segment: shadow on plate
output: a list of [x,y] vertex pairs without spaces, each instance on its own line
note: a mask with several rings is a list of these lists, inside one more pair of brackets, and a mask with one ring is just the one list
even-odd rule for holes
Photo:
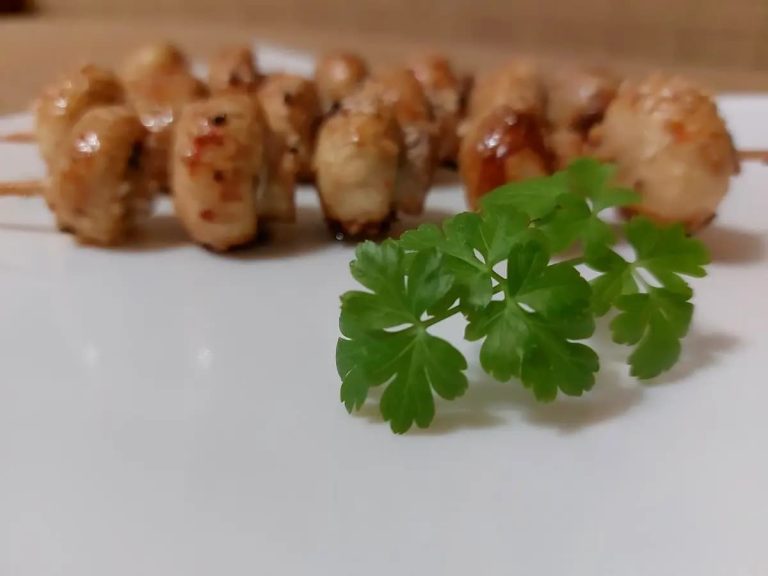
[[472,383],[464,398],[457,400],[455,406],[440,403],[435,420],[430,428],[414,433],[427,435],[444,434],[468,428],[494,427],[508,422],[511,413],[534,425],[555,429],[563,433],[574,432],[619,417],[641,402],[644,391],[641,385],[628,379],[617,370],[604,368],[599,375],[594,389],[582,397],[576,398],[559,395],[556,401],[549,403],[539,403],[531,392],[516,381],[501,383],[480,372],[471,378]]
[[[596,387],[591,392],[580,398],[560,396],[555,402],[545,404],[537,402],[530,391],[526,389],[517,381],[501,383],[481,372],[470,375],[470,386],[463,397],[451,402],[436,400],[436,416],[428,429],[420,429],[413,426],[408,435],[433,436],[475,429],[488,429],[508,424],[513,414],[535,425],[556,429],[562,432],[573,432],[622,415],[640,402],[644,392],[642,385],[633,382],[629,385],[624,384],[618,371],[604,370],[598,375]],[[360,411],[355,414],[379,425],[383,425],[378,406],[380,390],[377,389]]]
[[[130,241],[124,244],[107,248],[97,248],[123,252],[137,252],[161,250],[176,248],[190,243],[189,239],[178,221],[171,215],[155,215],[145,221]],[[72,239],[74,244],[79,246],[72,235],[57,229],[55,225],[42,225],[7,223],[0,223],[0,230],[24,232],[39,234],[51,234]]]
[[282,259],[300,256],[331,246],[336,242],[325,224],[322,212],[319,206],[299,206],[296,211],[296,223],[274,223],[264,227],[264,232],[258,241],[252,244],[221,255],[226,258],[242,260]]
[[714,263],[737,264],[761,261],[766,255],[765,236],[757,233],[742,231],[737,229],[719,226],[716,223],[700,232],[698,236],[709,248]]
[[461,181],[458,171],[455,169],[440,167],[435,173],[433,184],[436,186],[450,186],[459,185]]
[[[242,260],[281,259],[299,256],[322,249],[326,249],[339,244],[352,248],[358,244],[358,240],[336,240],[326,224],[323,214],[319,206],[302,206],[297,209],[297,221],[292,224],[273,224],[263,238],[254,244],[223,255],[225,257]],[[393,224],[387,236],[397,238],[404,232],[426,222],[440,223],[453,214],[452,212],[428,207],[423,214],[418,216],[403,216]]]
[[[291,224],[275,223],[266,228],[265,233],[254,243],[217,256],[241,260],[251,260],[294,257],[339,244],[327,227],[319,206],[302,206],[297,209],[297,221]],[[108,248],[120,252],[147,252],[169,250],[194,245],[181,224],[172,214],[157,214],[147,219],[136,232],[134,237],[128,243]],[[394,223],[388,236],[398,237],[405,231],[425,222],[432,222],[438,224],[454,213],[435,209],[427,209],[424,214],[416,217],[406,216]],[[10,223],[0,222],[0,230],[35,234],[66,235],[52,225]],[[343,244],[353,247],[358,241],[342,241]]]
[[[730,264],[741,264],[761,261],[765,259],[768,254],[768,246],[766,246],[766,235],[754,232],[739,230],[731,227],[719,226],[716,221],[693,236],[706,244],[711,256],[713,263]],[[625,244],[624,233],[625,221],[608,223],[621,244]]]
[[427,207],[423,213],[417,216],[401,215],[398,220],[394,222],[389,234],[392,238],[398,238],[406,231],[416,228],[420,225],[426,223],[431,223],[440,226],[444,220],[455,215],[457,212],[444,209]]
[[732,351],[739,346],[740,341],[735,335],[718,332],[700,332],[693,329],[682,342],[683,347],[680,360],[670,371],[654,379],[648,381],[646,385],[651,387],[677,383],[717,363],[720,357]]
[[[647,393],[652,395],[654,387],[680,382],[718,362],[720,356],[738,346],[739,340],[730,334],[691,332],[684,342],[681,360],[671,371],[653,380],[642,382],[630,377],[624,363],[629,352],[628,348],[601,341],[609,339],[607,327],[602,326],[593,344],[600,351],[602,367],[593,390],[581,397],[569,397],[561,394],[553,403],[541,403],[535,400],[532,393],[515,380],[505,383],[498,382],[479,370],[469,375],[470,385],[464,397],[451,402],[436,399],[436,416],[428,429],[412,428],[408,434],[429,436],[448,434],[465,430],[493,428],[504,425],[510,425],[510,421],[519,418],[531,424],[556,430],[561,433],[573,433],[620,417],[640,404]],[[373,389],[368,402],[357,414],[378,425],[382,424],[378,403],[382,388]]]
[[4,222],[0,222],[0,230],[12,232],[17,232],[37,234],[60,234],[60,233],[53,224],[48,225],[36,224],[8,223]]
[[142,223],[131,242],[115,247],[116,251],[133,252],[158,251],[178,248],[189,244],[190,240],[180,223],[174,216],[165,214],[155,214]]

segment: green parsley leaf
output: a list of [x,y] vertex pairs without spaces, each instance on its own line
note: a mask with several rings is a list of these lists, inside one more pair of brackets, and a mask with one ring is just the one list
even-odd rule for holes
[[[465,358],[448,342],[428,333],[432,326],[459,313],[466,318],[465,340],[480,341],[479,364],[497,380],[519,379],[540,401],[551,401],[560,393],[578,397],[593,387],[600,362],[594,350],[581,341],[593,334],[595,318],[615,309],[617,313],[610,325],[614,342],[632,347],[628,361],[633,375],[641,379],[651,378],[672,367],[681,354],[681,341],[691,325],[693,292],[685,278],[704,276],[709,257],[702,243],[686,236],[682,226],[659,226],[644,218],[634,218],[621,229],[636,255],[633,260],[622,257],[614,248],[617,233],[601,216],[606,209],[638,203],[637,193],[614,186],[615,168],[582,158],[553,176],[504,185],[484,198],[482,213],[461,213],[439,225],[427,224],[379,245],[368,242],[359,245],[350,271],[364,289],[346,292],[341,299],[340,331],[336,355],[337,370],[342,380],[340,397],[349,412],[363,407],[372,388],[383,387],[379,405],[383,417],[397,433],[429,425],[435,416],[435,395],[450,400],[462,395],[467,387]],[[553,255],[578,246],[583,252],[554,264]],[[581,263],[601,274],[587,283],[580,271]]]
[[547,235],[553,252],[565,250],[581,239],[587,253],[601,252],[615,243],[615,237],[610,227],[598,217],[607,208],[630,205],[638,202],[641,198],[635,191],[611,185],[616,172],[613,166],[602,164],[591,158],[582,158],[575,161],[566,169],[546,178],[539,178],[505,185],[483,198],[482,205],[485,211],[495,214],[511,210],[525,213]]
[[548,216],[558,208],[558,202],[561,196],[570,192],[565,172],[559,172],[551,176],[538,178],[506,184],[486,195],[482,199],[481,204],[484,212],[499,213],[511,210],[524,213],[532,220],[537,220]]
[[610,323],[613,336],[615,342],[637,346],[629,358],[632,376],[642,379],[653,378],[672,367],[678,361],[681,351],[680,339],[685,336],[689,328],[694,306],[683,296],[662,288],[651,288],[648,292],[621,296],[616,303],[621,313]]
[[401,246],[408,251],[415,251],[435,249],[443,255],[443,263],[455,279],[453,289],[443,302],[438,303],[438,309],[445,306],[449,299],[451,304],[459,298],[466,307],[480,307],[486,305],[492,297],[492,278],[488,267],[475,253],[475,245],[479,244],[481,220],[480,215],[473,213],[462,213],[445,221],[442,229],[430,224],[423,225],[416,229],[405,233],[400,240]]
[[634,262],[629,262],[612,250],[586,254],[586,262],[591,268],[605,273],[593,280],[593,301],[596,314],[603,315],[616,303],[617,299],[623,295],[633,294],[639,290],[637,271],[643,270],[659,284],[668,290],[681,296],[686,300],[690,299],[694,293],[682,276],[700,277],[706,275],[704,267],[709,261],[709,254],[703,243],[696,239],[687,237],[682,225],[660,226],[643,217],[635,217],[625,225],[625,234],[634,250],[636,257]]
[[625,233],[636,254],[635,268],[642,268],[652,275],[658,282],[669,290],[690,298],[693,293],[681,276],[700,277],[707,275],[704,266],[710,262],[708,251],[701,241],[687,236],[682,225],[658,226],[645,217],[635,217],[626,224]]
[[585,157],[573,161],[566,170],[568,183],[572,191],[579,196],[590,200],[594,214],[598,214],[608,208],[632,205],[638,203],[641,199],[640,195],[633,190],[612,185],[615,177],[616,169],[614,165],[602,164],[594,159]]
[[538,399],[546,401],[554,399],[559,389],[568,395],[580,395],[594,385],[594,374],[599,368],[597,356],[588,346],[570,341],[589,337],[594,329],[593,317],[590,313],[590,286],[572,266],[564,264],[549,265],[550,256],[544,243],[540,239],[534,237],[513,247],[508,262],[507,298],[503,301],[493,301],[487,307],[470,315],[465,337],[470,341],[484,339],[480,354],[481,365],[490,374],[503,382],[514,376],[520,378],[525,386],[531,388]]
[[640,198],[634,191],[616,187],[611,184],[616,170],[611,166],[601,164],[593,159],[583,158],[575,161],[561,174],[571,193],[558,195],[556,208],[536,223],[536,227],[542,230],[548,237],[552,251],[556,252],[568,249],[577,241],[583,242],[585,256],[600,255],[616,243],[616,239],[611,227],[600,218],[600,213],[608,208],[636,203]]
[[431,224],[421,226],[415,230],[407,232],[400,239],[401,246],[406,250],[415,251],[430,249],[436,249],[444,255],[444,264],[455,278],[455,291],[451,293],[452,300],[461,299],[467,309],[483,307],[490,302],[493,292],[493,267],[506,258],[517,237],[528,229],[529,221],[524,214],[511,210],[483,217],[475,213],[462,213],[447,220],[443,225],[442,230]]
[[[631,263],[612,251],[587,260],[588,265],[604,273],[592,281],[593,291],[593,309],[597,315],[603,315],[614,306],[621,312],[611,323],[614,342],[636,347],[629,357],[632,375],[642,379],[652,378],[671,368],[678,361],[681,351],[681,340],[688,331],[694,307],[689,301],[694,293],[682,276],[700,277],[706,273],[703,267],[709,260],[707,250],[700,241],[687,237],[682,226],[659,226],[644,217],[635,217],[625,225],[625,234],[635,252],[636,260]],[[646,277],[653,278],[660,286],[651,285]]]
[[380,331],[361,334],[349,339],[340,338],[337,344],[337,367],[342,380],[341,399],[349,411],[362,407],[371,387],[387,384],[381,399],[380,408],[383,418],[390,423],[392,430],[397,433],[405,433],[414,423],[421,428],[428,427],[434,417],[435,410],[433,392],[446,399],[450,400],[462,395],[467,387],[467,380],[463,371],[468,367],[464,358],[451,344],[420,329],[414,327],[395,333]]
[[558,201],[558,207],[548,215],[536,222],[536,228],[542,232],[548,240],[550,248],[553,252],[559,252],[567,249],[584,236],[585,228],[593,218],[592,213],[586,201],[577,195],[562,195]]
[[597,316],[602,316],[609,312],[621,295],[633,294],[639,290],[632,274],[632,270],[628,261],[612,250],[608,250],[598,255],[586,258],[588,264],[594,269],[604,273],[591,281],[592,289],[592,296],[593,310]]
[[422,317],[426,311],[444,298],[452,288],[453,278],[442,266],[442,257],[434,249],[420,252],[406,264],[405,252],[392,239],[378,245],[367,241],[357,248],[357,258],[351,265],[353,276],[372,292],[352,291],[343,294],[340,324],[343,336],[337,343],[337,370],[342,378],[341,399],[349,411],[359,409],[365,402],[370,388],[386,384],[380,406],[382,415],[396,433],[406,432],[414,423],[422,428],[428,426],[434,416],[433,392],[449,400],[463,394],[468,384],[465,376],[466,362],[461,353],[447,342],[429,334]]

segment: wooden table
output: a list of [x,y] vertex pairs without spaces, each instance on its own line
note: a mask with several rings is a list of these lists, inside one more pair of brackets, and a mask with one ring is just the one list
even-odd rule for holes
[[[305,26],[271,26],[247,24],[186,22],[141,19],[125,21],[22,17],[11,17],[0,20],[0,114],[23,110],[44,84],[63,71],[79,63],[94,62],[113,66],[133,47],[152,40],[167,39],[177,42],[194,57],[203,58],[220,45],[257,40],[313,51],[351,47],[376,63],[393,63],[412,53],[431,49],[447,53],[458,65],[471,69],[488,68],[519,52],[512,40],[461,42],[441,40],[428,45],[415,39],[388,35],[343,33],[309,29]],[[715,90],[742,91],[768,91],[768,73],[734,68],[682,68],[665,66],[664,68],[690,75]],[[655,63],[647,61],[616,60],[605,54],[576,53],[562,54],[549,47],[545,49],[527,49],[543,58],[608,65],[625,74],[636,75],[658,67]]]

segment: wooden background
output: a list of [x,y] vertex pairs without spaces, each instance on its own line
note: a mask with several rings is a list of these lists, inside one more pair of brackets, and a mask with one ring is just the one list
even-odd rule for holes
[[147,40],[169,38],[200,58],[221,44],[256,39],[312,50],[348,47],[376,61],[389,61],[432,47],[445,52],[463,66],[478,69],[496,64],[516,53],[607,64],[628,75],[658,67],[684,72],[719,90],[768,90],[768,0],[278,0],[36,0],[33,15],[0,16],[0,113],[20,108],[49,79],[64,67],[88,60],[113,65],[129,49]]
[[643,57],[688,64],[734,65],[743,68],[768,69],[768,0],[271,0],[36,0],[41,11],[73,15],[180,17],[191,19],[251,21],[258,24],[303,25],[329,30],[387,33],[413,37],[511,43],[525,48],[550,45],[564,50],[607,51],[618,56]]

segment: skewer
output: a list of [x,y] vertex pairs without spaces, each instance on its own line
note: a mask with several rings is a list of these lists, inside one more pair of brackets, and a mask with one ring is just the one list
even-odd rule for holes
[[737,151],[738,156],[739,160],[744,161],[756,161],[768,164],[768,149],[748,149],[746,150],[741,150]]
[[64,139],[59,158],[46,179],[0,182],[0,196],[44,196],[47,204],[54,216],[59,229],[70,232],[81,242],[103,246],[112,246],[123,242],[135,225],[148,211],[151,198],[144,168],[145,153],[143,143],[146,131],[131,108],[120,105],[95,107],[85,112],[72,128],[70,136]]
[[0,135],[0,142],[12,143],[31,144],[36,143],[36,138],[33,132],[29,132],[19,131],[6,134]]
[[[196,241],[223,250],[249,240],[253,222],[294,219],[294,178],[311,181],[317,168],[317,184],[326,218],[346,234],[359,237],[381,233],[397,211],[420,214],[438,161],[452,163],[458,148],[470,206],[490,186],[551,171],[580,155],[593,155],[643,173],[636,179],[646,190],[668,186],[663,172],[635,158],[622,147],[623,123],[648,120],[629,112],[614,119],[606,137],[602,115],[614,101],[617,79],[575,72],[547,80],[535,63],[520,58],[479,79],[471,93],[444,57],[433,56],[410,62],[410,66],[369,75],[366,63],[354,55],[336,54],[320,62],[315,81],[282,73],[263,77],[256,68],[249,47],[226,50],[213,59],[208,87],[193,76],[182,52],[170,45],[157,43],[129,57],[122,76],[89,65],[45,89],[35,108],[37,129],[0,134],[0,143],[37,144],[51,178],[0,182],[0,196],[45,196],[61,227],[71,229],[83,241],[109,245],[122,241],[153,192],[171,188],[169,166],[196,169],[175,186],[183,191],[177,208],[193,206],[184,222]],[[73,138],[84,138],[75,128],[86,114],[105,107],[114,107],[102,117],[93,116],[85,126],[98,132],[101,147],[108,146],[118,163],[89,151],[102,164],[86,170],[72,149]],[[201,135],[188,125],[190,157],[181,149],[172,154],[172,133],[180,115],[194,102],[213,128]],[[74,206],[90,196],[82,191],[89,186],[125,212],[127,222],[109,220],[100,205]],[[768,149],[735,150],[729,144],[727,158],[736,170],[737,160],[768,163]],[[124,203],[119,190],[113,190],[110,165],[127,170],[133,197]],[[667,111],[671,119],[664,128],[679,143],[689,137],[674,101]],[[221,141],[219,153],[210,152],[212,162],[198,162],[197,150],[207,142]],[[694,177],[702,173],[695,156],[681,161]],[[720,144],[728,133],[710,113]],[[721,173],[712,189],[719,192],[731,173]],[[69,149],[66,172],[59,161],[62,151]],[[134,115],[149,132],[138,135]],[[234,92],[251,98],[228,100]],[[245,199],[238,209],[233,198],[240,195]],[[232,223],[218,218],[233,213]],[[119,111],[114,105],[127,103],[130,107]],[[698,218],[688,226],[699,226],[704,221]],[[123,132],[115,137],[112,123]],[[246,205],[255,193],[255,206]],[[504,150],[494,143],[503,139]]]
[[[36,144],[37,141],[35,135],[31,132],[15,132],[7,134],[0,135],[0,142],[19,144]],[[742,161],[754,161],[768,164],[768,149],[746,149],[737,151],[738,158]],[[25,186],[28,184],[32,185],[35,183],[17,183],[0,183],[0,195],[14,195],[13,191],[9,192],[8,190],[13,190],[15,186],[21,184]]]
[[41,180],[22,180],[18,181],[0,182],[0,196],[34,197],[42,194],[44,186],[44,182]]

